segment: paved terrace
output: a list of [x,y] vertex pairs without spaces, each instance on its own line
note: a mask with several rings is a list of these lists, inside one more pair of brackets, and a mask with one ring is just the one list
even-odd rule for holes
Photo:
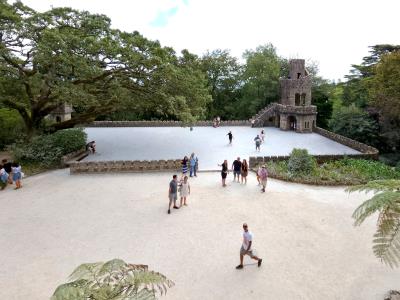
[[[151,160],[184,158],[182,156],[195,152],[199,159],[199,169],[204,170],[216,170],[218,165],[226,158],[230,165],[237,156],[247,159],[251,156],[288,155],[294,148],[305,148],[312,154],[355,154],[360,152],[315,133],[301,134],[289,131],[282,131],[276,128],[269,127],[264,129],[266,133],[265,143],[261,145],[261,152],[255,152],[254,138],[260,132],[262,128],[240,127],[221,127],[217,128],[207,127],[194,127],[192,132],[189,128],[173,127],[122,127],[118,128],[85,128],[89,140],[95,140],[97,145],[97,154],[86,157],[85,161],[134,160]],[[232,147],[228,143],[227,134],[230,129],[234,136]]]
[[[358,205],[369,197],[363,193],[347,194],[342,187],[315,187],[269,180],[267,192],[261,194],[254,175],[250,174],[247,186],[232,182],[232,173],[228,178],[228,188],[221,188],[219,172],[203,173],[191,180],[192,194],[188,199],[189,206],[167,214],[167,189],[172,173],[113,174],[69,175],[68,168],[33,176],[23,180],[23,188],[15,192],[10,186],[0,194],[0,300],[48,300],[56,287],[64,282],[78,264],[120,258],[130,263],[148,264],[150,269],[161,272],[176,283],[161,300],[267,299],[274,300],[301,299],[308,300],[382,300],[387,290],[399,288],[400,269],[389,269],[373,256],[372,241],[377,216],[370,217],[361,227],[354,227],[351,214]],[[243,222],[247,222],[254,235],[254,249],[264,259],[261,269],[246,256],[244,270],[237,270]]]

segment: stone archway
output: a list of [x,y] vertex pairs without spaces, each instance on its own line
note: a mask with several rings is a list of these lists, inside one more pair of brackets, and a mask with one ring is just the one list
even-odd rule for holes
[[297,127],[297,120],[295,116],[288,116],[287,125],[288,123],[288,129],[294,131],[296,131]]

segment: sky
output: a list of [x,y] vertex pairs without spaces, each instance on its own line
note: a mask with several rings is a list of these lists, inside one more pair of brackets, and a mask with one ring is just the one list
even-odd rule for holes
[[87,10],[93,13],[106,14],[112,21],[112,27],[129,32],[137,30],[147,38],[160,41],[162,45],[172,47],[178,52],[184,49],[199,55],[217,49],[229,49],[232,55],[240,59],[245,50],[271,43],[277,48],[277,55],[288,58],[301,58],[318,62],[320,76],[332,80],[343,80],[345,75],[349,73],[352,64],[359,64],[364,56],[368,56],[369,46],[377,44],[400,44],[400,0],[394,0],[280,0],[163,0],[23,0],[23,3],[38,11],[45,11],[53,7],[67,6],[80,10]]

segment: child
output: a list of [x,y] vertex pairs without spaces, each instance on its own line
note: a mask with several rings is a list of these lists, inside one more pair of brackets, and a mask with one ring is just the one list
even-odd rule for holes
[[20,188],[22,187],[21,183],[22,175],[21,166],[16,162],[15,161],[12,165],[12,168],[13,180],[16,184],[16,186],[15,190]]
[[183,205],[187,206],[186,200],[187,200],[188,195],[190,195],[190,186],[188,182],[188,176],[185,176],[183,182],[181,183],[180,190],[180,197],[181,195],[180,202],[180,207],[182,207],[182,202],[183,204]]
[[0,186],[2,191],[6,186],[8,182],[9,174],[5,171],[4,167],[0,165]]

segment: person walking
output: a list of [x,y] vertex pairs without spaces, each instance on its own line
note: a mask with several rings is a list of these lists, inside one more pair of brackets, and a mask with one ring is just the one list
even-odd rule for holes
[[190,194],[190,185],[188,181],[188,176],[185,176],[183,182],[181,183],[180,190],[180,207],[182,207],[182,204],[186,206],[187,206],[187,202],[186,204],[187,198]]
[[222,167],[221,173],[222,181],[222,186],[225,187],[226,187],[226,179],[228,172],[228,164],[227,160],[223,160],[225,161],[220,165],[217,165]]
[[241,167],[241,182],[243,185],[243,180],[246,185],[247,183],[248,167],[248,163],[247,163],[246,159],[243,159],[243,161]]
[[261,169],[258,170],[258,174],[260,182],[262,186],[261,192],[265,192],[266,184],[267,186],[267,181],[268,173],[265,165],[262,165]]
[[190,170],[190,177],[196,176],[196,169],[195,171],[196,165],[196,160],[195,155],[196,154],[192,153],[189,160]]
[[248,230],[248,226],[245,222],[243,225],[243,241],[242,245],[240,249],[240,264],[235,268],[238,269],[243,269],[243,260],[245,255],[249,255],[251,258],[258,261],[258,267],[260,267],[262,263],[262,259],[258,257],[253,254],[252,244],[253,240],[253,234]]
[[194,176],[197,177],[197,173],[199,165],[198,158],[196,155],[195,161]]
[[263,129],[262,128],[260,136],[262,141],[262,143],[264,143],[265,137],[265,133]]
[[256,147],[256,151],[258,150],[260,152],[261,139],[258,134],[254,139]]
[[169,185],[168,195],[169,201],[168,214],[170,214],[170,209],[173,202],[173,206],[174,210],[180,208],[176,206],[177,194],[177,188],[178,184],[177,175],[173,175],[173,179],[171,181]]
[[234,182],[236,179],[237,176],[237,181],[238,183],[240,179],[241,169],[242,164],[240,160],[240,157],[236,157],[238,158],[233,162],[232,167],[232,168],[234,175]]
[[16,186],[15,190],[18,189],[19,189],[23,186],[21,185],[22,173],[21,167],[18,162],[14,162],[13,164],[12,162],[12,168],[13,180],[16,184]]
[[184,156],[184,157],[181,163],[182,169],[182,178],[187,175],[188,170],[188,166],[189,160],[187,156]]
[[232,145],[233,135],[231,131],[229,131],[227,135],[228,135],[229,141],[229,145]]

